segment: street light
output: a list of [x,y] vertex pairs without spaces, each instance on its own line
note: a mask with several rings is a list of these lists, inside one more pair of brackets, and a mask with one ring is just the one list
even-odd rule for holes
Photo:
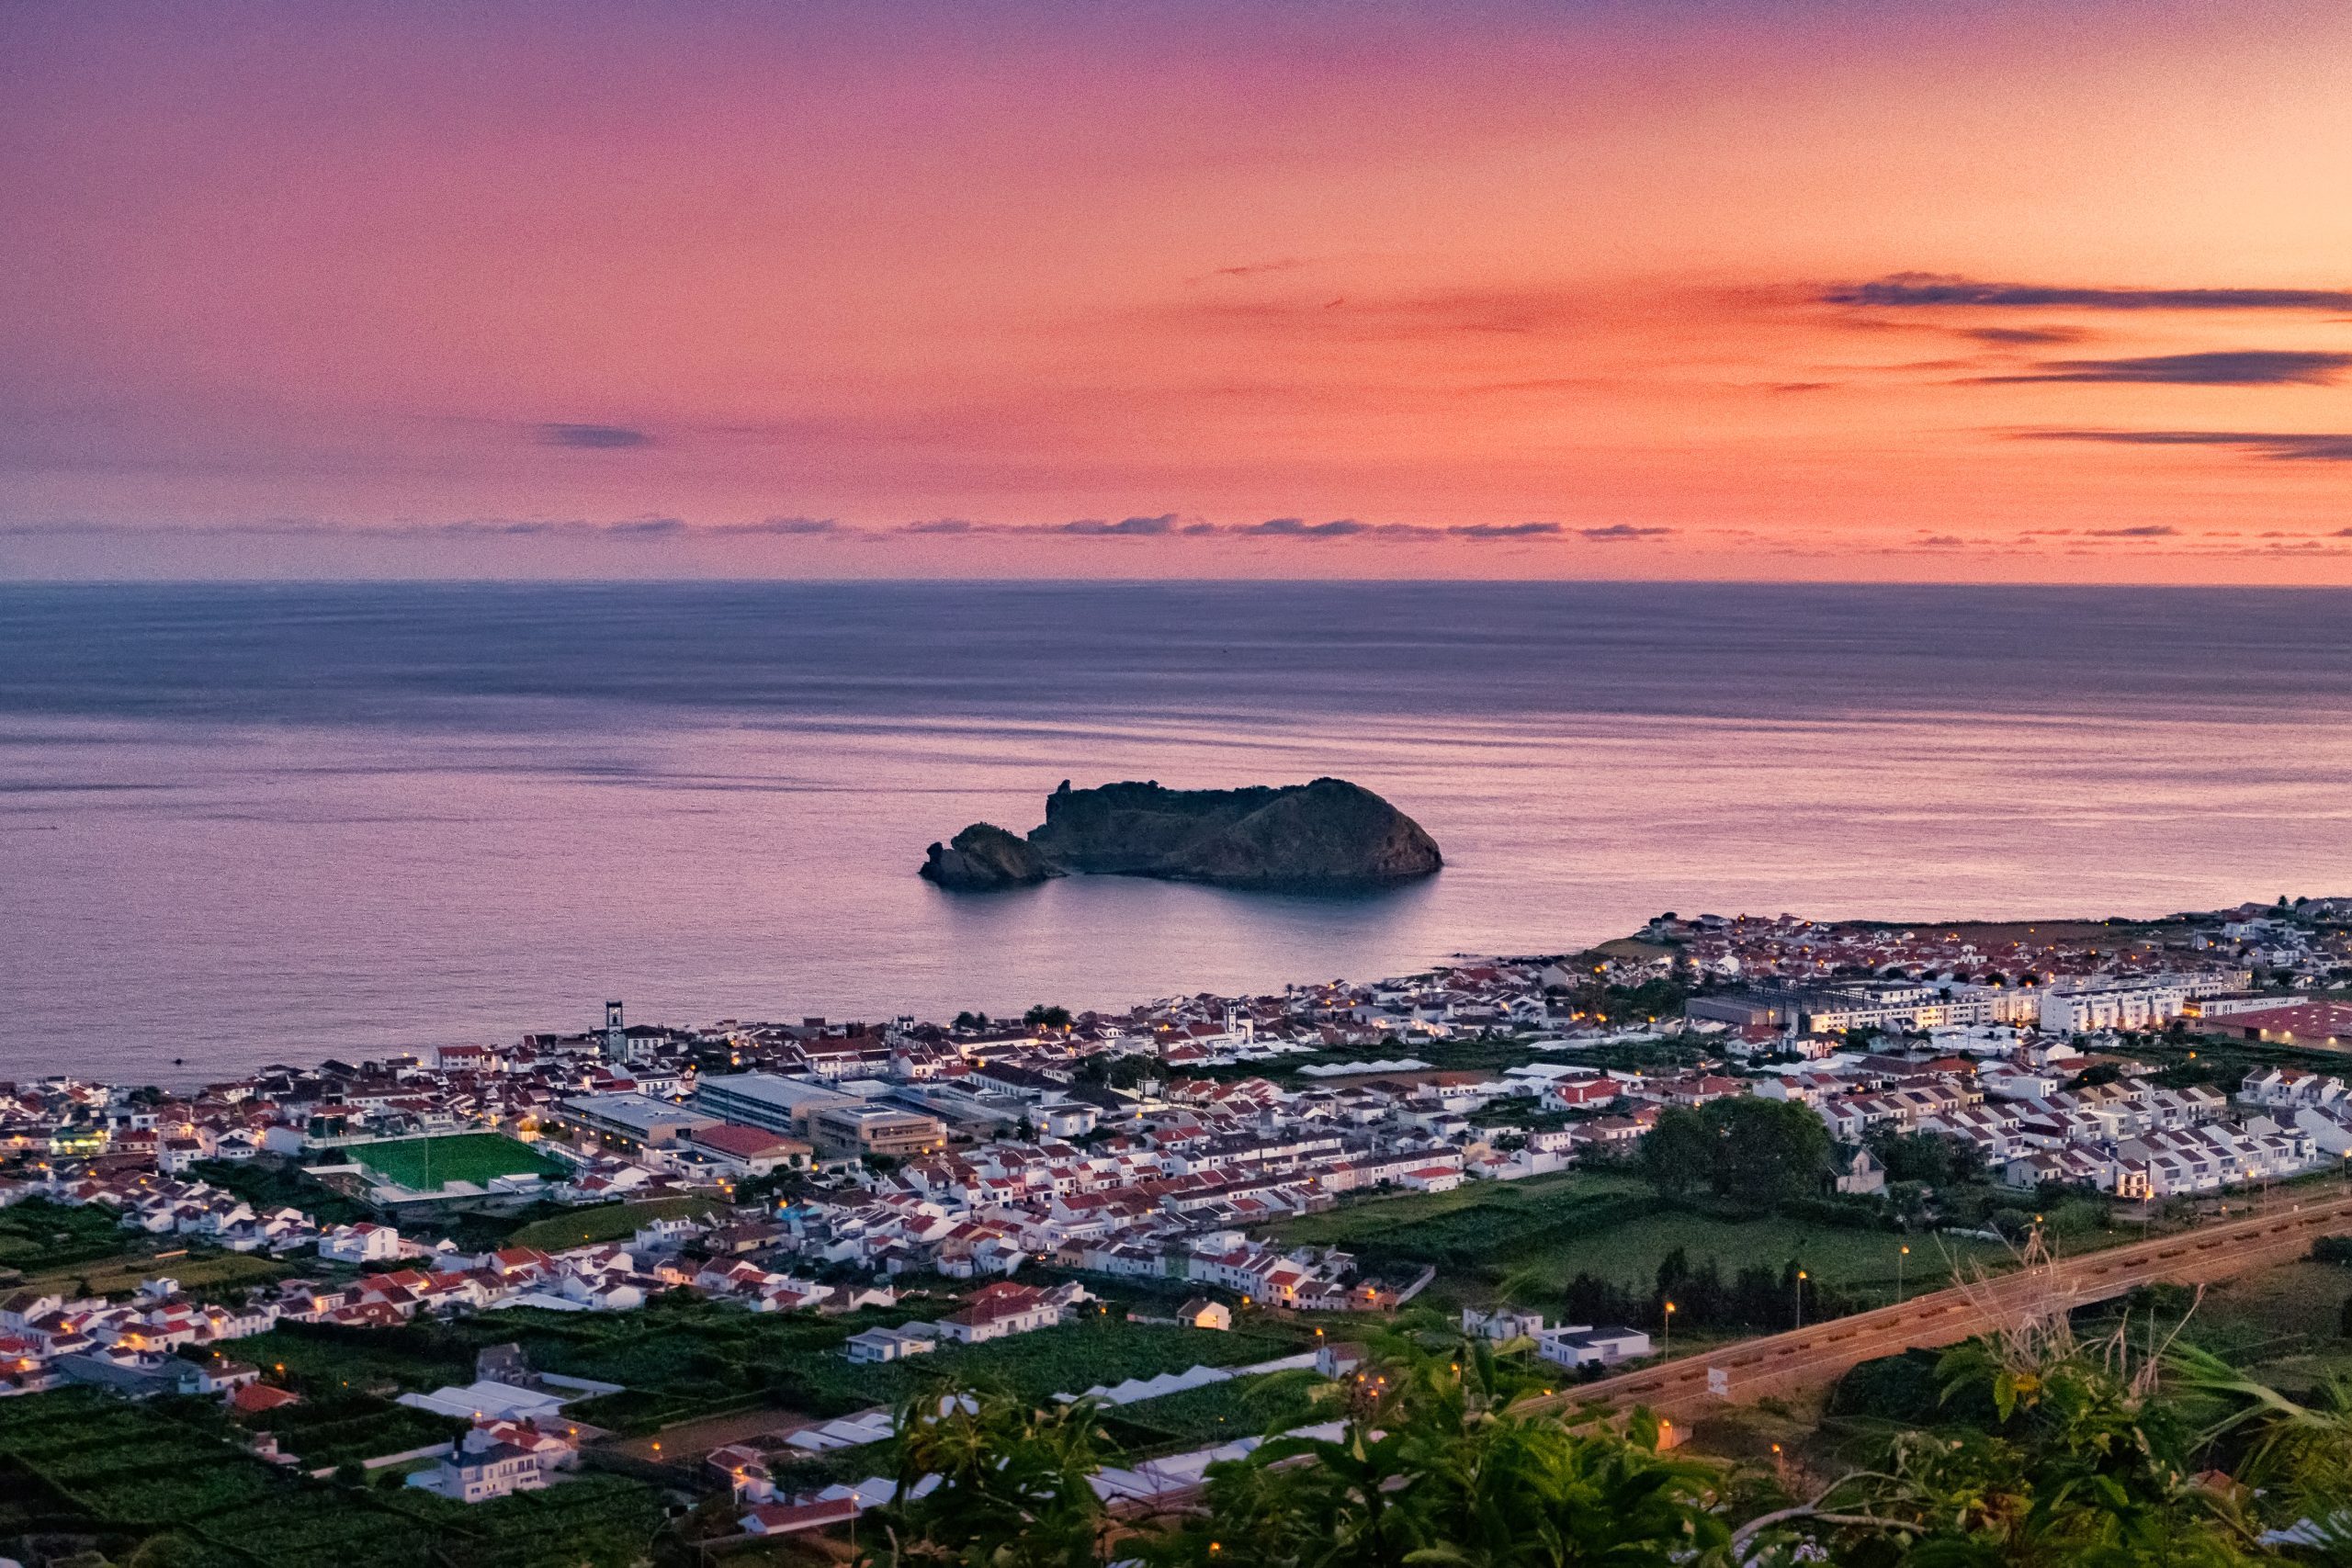
[[1664,1303],[1663,1312],[1663,1324],[1662,1356],[1670,1357],[1670,1335],[1672,1315],[1677,1310],[1676,1304],[1669,1301]]
[[1898,1305],[1905,1300],[1904,1274],[1905,1262],[1911,1251],[1906,1243],[1899,1247],[1898,1261]]
[[1802,1330],[1803,1293],[1803,1286],[1809,1277],[1805,1270],[1799,1269],[1796,1274],[1795,1295],[1795,1329]]

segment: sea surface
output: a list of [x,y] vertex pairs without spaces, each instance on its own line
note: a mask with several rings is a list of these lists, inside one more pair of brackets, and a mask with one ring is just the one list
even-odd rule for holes
[[[617,997],[634,1022],[1013,1011],[1041,1000],[1079,1008],[1407,971],[1455,953],[1559,952],[1618,934],[1663,909],[1905,918],[2147,914],[2352,886],[2352,596],[2339,592],[1619,584],[0,585],[0,1078],[67,1072],[183,1085],[262,1065],[587,1026]],[[1368,897],[1274,897],[1106,877],[985,896],[945,894],[915,876],[925,845],[978,818],[1026,831],[1055,784],[1142,778],[1192,787],[1316,777],[1356,779],[1413,814],[1443,846],[1448,868],[1426,883]]]

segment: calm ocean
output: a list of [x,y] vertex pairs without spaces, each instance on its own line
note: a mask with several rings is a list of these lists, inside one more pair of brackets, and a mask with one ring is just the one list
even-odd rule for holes
[[[1612,936],[1664,908],[1899,917],[2158,913],[2281,893],[2352,893],[2352,594],[2323,592],[1690,585],[1365,584],[0,586],[0,1077],[70,1071],[180,1083],[258,1064],[586,1026],[613,996],[640,1022],[1090,1006],[1408,969],[1453,952],[1555,951]],[[1026,831],[1055,784],[1147,777],[1182,786],[1303,780],[1322,773],[1361,781],[1420,819],[1449,857],[1440,877],[1383,897],[1316,900],[1095,877],[989,897],[944,894],[914,876],[925,844],[978,818]]]

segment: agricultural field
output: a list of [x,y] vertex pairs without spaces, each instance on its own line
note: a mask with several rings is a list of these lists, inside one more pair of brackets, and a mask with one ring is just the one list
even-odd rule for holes
[[1573,1171],[1511,1183],[1469,1182],[1449,1193],[1364,1198],[1323,1213],[1300,1217],[1275,1227],[1274,1238],[1283,1245],[1336,1245],[1356,1254],[1368,1268],[1393,1274],[1435,1264],[1446,1287],[1471,1299],[1518,1269],[1543,1265],[1544,1254],[1590,1237],[1616,1237],[1638,1232],[1662,1205],[1645,1184],[1618,1173]]
[[0,1212],[0,1278],[48,1278],[149,1251],[148,1237],[121,1229],[112,1213],[96,1206],[71,1207],[39,1198],[29,1198]]
[[336,1331],[288,1321],[264,1334],[235,1341],[231,1355],[261,1367],[265,1372],[308,1398],[329,1398],[345,1392],[419,1392],[473,1380],[475,1347],[427,1327],[393,1329],[371,1332]]
[[1447,1193],[1408,1193],[1343,1197],[1335,1209],[1285,1220],[1272,1228],[1272,1236],[1283,1245],[1338,1246],[1351,1250],[1386,1238],[1404,1227],[1442,1220],[1461,1224],[1465,1234],[1482,1227],[1520,1222],[1548,1223],[1579,1201],[1607,1196],[1646,1193],[1649,1188],[1635,1176],[1572,1170],[1515,1182],[1469,1181]]
[[454,1418],[404,1405],[373,1393],[337,1391],[308,1398],[301,1404],[282,1406],[246,1420],[246,1427],[276,1435],[282,1450],[298,1458],[306,1468],[316,1470],[401,1453],[456,1438],[463,1434],[467,1424]]
[[[142,1282],[161,1276],[175,1279],[188,1294],[200,1296],[271,1282],[290,1276],[293,1269],[265,1255],[192,1249],[181,1256],[155,1256],[143,1250],[97,1262],[51,1268],[26,1276],[25,1283],[35,1288],[65,1290],[82,1295],[121,1296],[136,1291]],[[181,1237],[164,1250],[178,1251],[186,1243]]]
[[1117,1307],[1056,1328],[968,1348],[949,1348],[908,1362],[854,1367],[839,1351],[843,1339],[863,1328],[920,1315],[907,1309],[822,1320],[797,1314],[758,1314],[723,1304],[662,1300],[639,1312],[592,1315],[513,1311],[388,1330],[352,1330],[289,1324],[242,1342],[236,1355],[275,1371],[307,1393],[420,1390],[471,1381],[475,1355],[483,1346],[514,1341],[537,1369],[620,1384],[627,1392],[583,1400],[567,1408],[579,1420],[635,1437],[681,1420],[763,1406],[828,1417],[895,1402],[941,1376],[1001,1383],[1032,1399],[1206,1365],[1241,1365],[1285,1355],[1310,1342],[1311,1330],[1255,1316],[1231,1334],[1125,1321]]
[[538,1493],[469,1508],[390,1484],[351,1487],[311,1481],[250,1457],[232,1439],[232,1430],[209,1405],[166,1400],[144,1406],[78,1388],[12,1400],[0,1430],[0,1537],[37,1530],[90,1534],[127,1545],[108,1554],[118,1561],[153,1559],[187,1568],[430,1568],[457,1562],[489,1568],[536,1568],[641,1558],[663,1516],[659,1494],[639,1483],[609,1476],[583,1478]]
[[475,1133],[353,1145],[342,1152],[382,1179],[418,1192],[433,1192],[452,1180],[483,1186],[502,1176],[530,1174],[556,1177],[566,1168],[559,1162],[537,1154],[517,1141],[495,1133]]
[[1295,1427],[1323,1418],[1312,1373],[1281,1373],[1233,1380],[1107,1411],[1103,1425],[1131,1456],[1178,1451]]
[[184,1237],[157,1237],[120,1228],[113,1213],[99,1206],[69,1207],[30,1198],[0,1213],[0,1280],[37,1290],[53,1290],[77,1295],[122,1295],[134,1290],[145,1280],[164,1274],[175,1279],[192,1294],[245,1286],[281,1279],[290,1270],[266,1257],[231,1253],[196,1245]]

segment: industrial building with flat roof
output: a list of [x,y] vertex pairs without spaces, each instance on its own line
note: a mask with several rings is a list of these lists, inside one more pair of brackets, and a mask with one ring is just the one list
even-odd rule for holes
[[699,1078],[694,1102],[696,1109],[717,1119],[807,1137],[810,1112],[824,1107],[857,1107],[861,1100],[830,1087],[767,1073],[744,1073]]
[[688,1107],[637,1093],[580,1096],[559,1100],[553,1119],[564,1124],[636,1147],[668,1147],[696,1130],[716,1124],[723,1119]]

